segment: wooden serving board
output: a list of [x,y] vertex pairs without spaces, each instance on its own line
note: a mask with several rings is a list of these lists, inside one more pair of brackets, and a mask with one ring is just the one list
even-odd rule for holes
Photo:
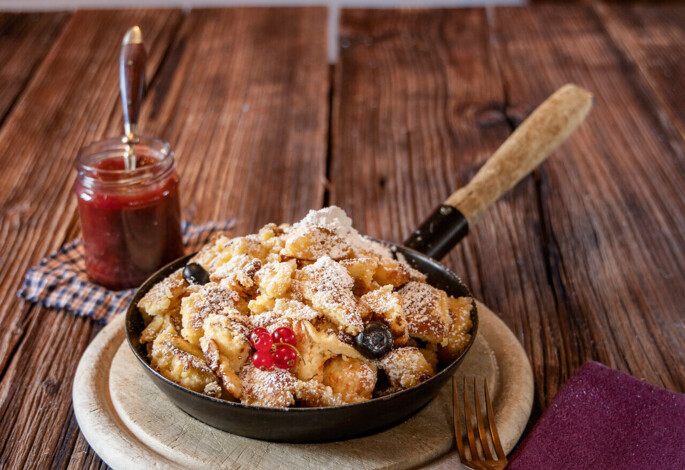
[[[453,468],[458,459],[453,450],[454,437],[451,419],[451,387],[445,386],[437,398],[416,415],[398,426],[374,435],[352,440],[321,444],[288,444],[259,441],[234,435],[215,429],[196,420],[175,407],[153,383],[133,355],[124,339],[124,315],[117,318],[100,333],[84,353],[76,373],[73,389],[74,412],[85,438],[102,459],[113,468],[239,468],[270,469],[278,467],[295,468],[378,469],[422,466]],[[489,382],[497,424],[504,448],[508,453],[517,442],[526,425],[532,407],[534,387],[531,368],[524,351],[512,333],[496,315],[479,302],[478,306],[480,325],[478,337],[457,373],[458,378],[465,376],[485,376]]]

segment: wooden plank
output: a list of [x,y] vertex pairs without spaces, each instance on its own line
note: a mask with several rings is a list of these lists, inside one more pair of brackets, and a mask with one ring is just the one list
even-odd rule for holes
[[[452,10],[342,10],[342,50],[336,72],[332,121],[331,202],[349,210],[358,229],[373,236],[400,242],[439,204],[453,191],[470,179],[481,165],[512,130],[504,111],[507,105],[502,81],[492,54],[486,14],[483,9]],[[559,360],[555,351],[528,332],[544,330],[554,339],[561,338],[561,327],[555,314],[555,300],[548,286],[541,235],[535,181],[529,177],[486,214],[465,240],[443,262],[462,277],[475,295],[496,312],[500,312],[521,341],[533,363],[537,383],[544,383],[545,363],[553,367]],[[538,399],[544,403],[544,390],[538,387]]]
[[0,257],[9,267],[0,274],[0,295],[6,300],[0,308],[1,341],[0,356],[0,414],[3,424],[0,434],[0,466],[21,467],[27,461],[36,466],[49,466],[62,431],[61,425],[68,422],[70,406],[70,381],[81,353],[91,336],[92,324],[89,320],[75,319],[61,313],[31,307],[17,299],[16,294],[26,269],[63,243],[75,219],[75,199],[72,193],[74,179],[73,162],[78,149],[86,143],[103,137],[113,110],[118,107],[118,54],[122,34],[133,24],[139,24],[147,34],[149,49],[148,75],[152,76],[159,65],[170,42],[174,27],[181,19],[180,11],[122,11],[77,12],[69,21],[15,106],[13,111],[0,130],[0,164],[3,168],[4,183],[0,188],[0,232],[3,240]]
[[217,10],[193,10],[182,27],[166,64],[148,99],[151,104],[142,111],[141,128],[170,142],[175,151],[182,180],[182,199],[187,218],[197,221],[237,217],[237,234],[251,233],[269,222],[292,222],[304,216],[309,209],[320,207],[323,201],[328,123],[328,72],[326,49],[326,12],[324,8],[238,8]]
[[180,19],[180,11],[135,13],[99,12],[81,12],[73,16],[14,108],[13,113],[0,130],[0,165],[3,169],[4,184],[0,186],[0,235],[3,241],[0,258],[10,268],[0,272],[0,296],[7,300],[0,307],[0,320],[2,339],[0,343],[0,372],[5,369],[9,355],[26,330],[28,306],[15,297],[27,269],[61,244],[75,217],[76,202],[72,192],[75,175],[73,168],[75,157],[80,147],[104,136],[113,111],[118,109],[118,51],[121,37],[129,25],[139,22],[147,31],[150,47],[148,74],[153,75],[169,43],[174,23]]
[[595,4],[594,7],[601,17],[609,33],[626,57],[641,71],[664,110],[668,120],[672,121],[678,129],[681,135],[685,138],[685,60],[685,5],[680,4],[656,5],[645,4],[617,5]]
[[55,39],[66,23],[70,15],[66,13],[52,13],[48,14],[40,13],[0,13],[0,63],[2,67],[0,74],[0,123],[2,123],[20,94],[27,85],[36,69],[52,46]]
[[[169,138],[176,151],[186,212],[197,221],[240,214],[240,227],[246,232],[269,220],[289,220],[320,204],[322,199],[327,125],[327,69],[325,42],[325,10],[320,8],[290,10],[252,9],[193,11],[185,19],[170,48],[166,49],[163,67],[154,76],[144,107],[141,125],[143,132]],[[100,461],[90,456],[70,455],[75,446],[83,447],[82,438],[77,436],[69,399],[73,371],[93,329],[89,322],[69,317],[63,313],[36,309],[35,314],[43,317],[25,334],[2,381],[0,416],[8,425],[0,434],[3,457],[9,466],[26,462],[46,462],[55,466],[78,465],[99,467]],[[55,376],[60,381],[59,393],[67,392],[50,404],[56,409],[46,409],[37,392],[40,383]],[[99,132],[116,133],[121,119],[117,106],[112,106]],[[45,365],[45,358],[55,354],[65,357],[65,363],[49,371]],[[41,435],[47,421],[61,423],[52,431]],[[54,342],[61,335],[76,338],[68,344]],[[10,436],[25,435],[19,443]]]
[[[530,331],[561,356],[559,370],[546,366],[545,381],[546,401],[553,399],[551,391],[566,380],[585,359],[595,359],[659,386],[682,392],[685,388],[685,365],[682,360],[685,331],[681,328],[685,301],[682,285],[685,269],[683,238],[685,234],[683,165],[685,146],[638,67],[628,60],[607,34],[604,24],[590,6],[558,6],[529,9],[513,8],[491,9],[494,48],[500,65],[510,107],[529,109],[565,82],[573,81],[593,91],[598,101],[588,121],[539,173],[537,181],[548,274],[557,304],[556,314],[563,326],[561,338],[550,338],[546,331]],[[529,316],[527,311],[516,313]]]

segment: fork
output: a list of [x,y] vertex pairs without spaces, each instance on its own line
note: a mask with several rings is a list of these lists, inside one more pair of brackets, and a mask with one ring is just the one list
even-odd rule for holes
[[[453,403],[453,419],[456,442],[461,462],[472,469],[479,470],[503,470],[507,464],[506,455],[501,444],[494,420],[494,414],[489,394],[487,379],[484,379],[484,387],[487,421],[483,418],[478,391],[477,378],[473,376],[473,386],[475,406],[472,411],[469,401],[467,390],[467,378],[464,376],[464,409],[465,423],[470,453],[470,458],[467,458],[461,430],[460,417],[460,410],[457,392],[457,379],[453,376],[452,381]],[[477,446],[472,418],[472,414],[476,415],[477,429],[484,457],[480,456]],[[488,442],[486,430],[489,430],[495,454],[491,452],[490,443]]]

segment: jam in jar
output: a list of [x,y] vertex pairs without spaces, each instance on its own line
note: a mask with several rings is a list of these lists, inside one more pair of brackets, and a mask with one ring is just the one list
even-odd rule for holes
[[79,154],[76,165],[78,173],[75,189],[77,197],[85,250],[86,271],[92,280],[110,289],[120,289],[138,286],[160,267],[184,255],[180,219],[179,180],[175,170],[174,156],[168,144],[152,138],[140,137],[134,149],[136,163],[133,169],[126,169],[125,160],[129,146],[119,138],[106,139],[83,148]]

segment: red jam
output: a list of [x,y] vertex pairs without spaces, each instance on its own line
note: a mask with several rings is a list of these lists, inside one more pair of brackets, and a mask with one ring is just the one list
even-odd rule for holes
[[111,289],[135,288],[161,267],[183,255],[178,184],[179,180],[175,170],[173,155],[167,145],[153,139],[141,138],[140,144],[135,147],[136,165],[135,170],[126,170],[124,160],[126,146],[118,139],[109,139],[92,145],[82,150],[77,163],[78,176],[75,188],[78,201],[85,251],[86,270],[92,281]]

